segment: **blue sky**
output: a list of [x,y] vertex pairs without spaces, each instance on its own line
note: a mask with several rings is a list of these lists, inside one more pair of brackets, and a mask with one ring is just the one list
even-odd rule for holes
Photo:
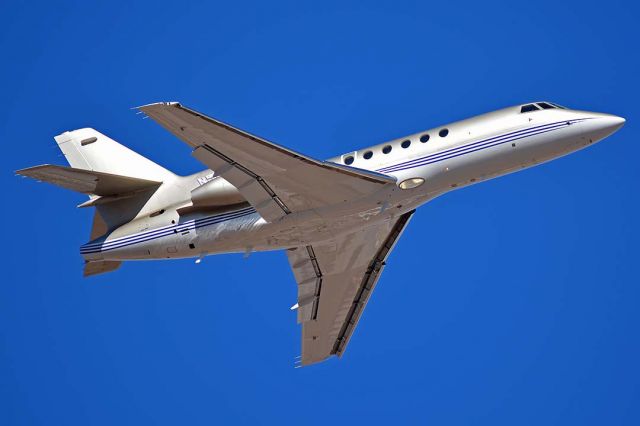
[[[329,3],[215,2],[6,2],[0,5],[1,88],[0,125],[4,230],[1,251],[4,273],[0,285],[0,424],[336,424],[350,423],[535,425],[546,424],[640,424],[640,376],[638,239],[639,129],[637,24],[640,14],[635,1],[605,1]],[[42,163],[65,164],[51,137],[63,131],[90,125],[176,172],[186,175],[201,168],[186,146],[149,120],[142,120],[129,108],[150,102],[174,100],[309,155],[324,158],[498,108],[543,98],[579,109],[614,113],[628,118],[626,126],[608,140],[570,156],[539,167],[447,194],[420,209],[395,250],[344,357],[305,369],[292,368],[301,337],[290,308],[297,292],[284,253],[212,256],[196,267],[192,260],[128,263],[115,273],[83,280],[78,246],[87,241],[92,212],[76,208],[83,196],[13,176],[13,170]]]

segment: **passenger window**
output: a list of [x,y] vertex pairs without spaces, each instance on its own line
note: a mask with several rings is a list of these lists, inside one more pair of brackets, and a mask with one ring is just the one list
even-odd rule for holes
[[428,142],[430,138],[429,134],[425,134],[421,136],[420,139],[421,142],[424,143]]
[[411,141],[410,140],[406,140],[401,143],[401,147],[406,149],[407,148],[411,145]]
[[523,105],[521,108],[521,113],[525,113],[529,112],[536,111],[539,109],[535,104],[526,104],[528,105]]
[[449,132],[450,131],[446,128],[445,128],[441,130],[440,129],[439,136],[443,138],[447,136]]
[[347,165],[351,165],[354,161],[354,157],[352,156],[348,156],[344,159],[344,163]]
[[369,160],[367,159],[371,159],[373,155],[373,152],[372,151],[368,151],[363,154],[363,158]]
[[382,152],[385,154],[387,154],[391,152],[392,148],[392,146],[390,145],[385,145],[387,146],[383,147]]

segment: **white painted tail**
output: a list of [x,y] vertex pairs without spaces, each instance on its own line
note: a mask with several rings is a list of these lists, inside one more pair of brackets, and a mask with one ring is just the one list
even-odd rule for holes
[[[95,239],[142,214],[145,214],[145,209],[156,209],[154,203],[150,201],[166,183],[171,186],[177,177],[170,171],[97,131],[90,127],[62,133],[54,138],[72,168],[94,172],[95,176],[91,181],[96,181],[96,186],[108,184],[110,180],[121,183],[121,190],[103,194],[93,191],[80,191],[103,196],[95,205],[96,209],[91,235],[91,240]],[[89,262],[84,275],[91,275],[116,269],[116,264],[95,265]],[[146,188],[138,184],[144,181],[152,181]],[[41,170],[36,167],[25,171],[32,174],[31,169]],[[42,180],[42,175],[34,176]],[[84,175],[78,171],[76,175]],[[61,185],[58,179],[55,183]]]
[[161,182],[174,177],[173,173],[141,155],[120,144],[107,136],[91,128],[84,128],[79,130],[64,132],[54,138],[70,165],[75,168],[107,173]]

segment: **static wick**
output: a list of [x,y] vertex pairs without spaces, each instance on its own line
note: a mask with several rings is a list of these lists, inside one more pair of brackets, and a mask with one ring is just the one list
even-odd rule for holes
[[250,246],[246,248],[243,257],[245,259],[247,259],[250,255],[252,253],[253,247]]

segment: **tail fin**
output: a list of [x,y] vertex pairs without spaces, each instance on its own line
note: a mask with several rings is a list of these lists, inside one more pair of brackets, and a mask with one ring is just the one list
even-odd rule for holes
[[[118,261],[90,260],[85,260],[85,264],[83,270],[83,275],[85,278],[91,276],[105,273],[113,271],[117,269],[121,266],[122,262]],[[100,214],[98,210],[95,210],[94,217],[90,237],[90,241],[98,238],[107,233],[109,227]]]
[[78,130],[65,132],[54,138],[70,165],[75,168],[156,181],[162,181],[175,176],[170,171],[97,131],[91,128],[83,128]]
[[[168,170],[97,131],[91,127],[62,133],[54,138],[71,167],[44,165],[18,170],[17,174],[30,177],[89,195],[90,199],[77,207],[96,206],[90,240],[99,238],[119,226],[162,205],[162,188],[166,189],[164,193],[174,190],[173,183],[178,177]],[[97,259],[85,259],[84,277],[113,271],[121,265],[121,261]]]

